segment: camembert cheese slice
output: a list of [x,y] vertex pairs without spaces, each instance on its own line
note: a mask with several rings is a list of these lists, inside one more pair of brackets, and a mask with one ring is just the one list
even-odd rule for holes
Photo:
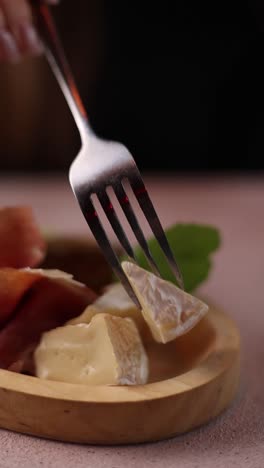
[[122,318],[106,314],[99,314],[94,316],[89,324],[66,325],[55,329],[43,334],[41,341],[35,352],[36,376],[40,378],[73,383],[93,385],[129,385],[146,384],[148,377],[148,359],[135,323],[130,318]]
[[142,307],[142,313],[151,331],[154,338],[157,342],[166,343],[186,333],[196,325],[209,309],[207,305],[200,300],[178,288],[176,285],[162,279],[133,263],[127,262],[123,262],[122,267]]
[[128,295],[121,283],[115,283],[108,286],[102,296],[95,300],[92,304],[85,308],[84,312],[79,316],[69,321],[68,324],[76,325],[82,323],[89,323],[94,316],[101,313],[105,313],[116,316],[123,317],[128,317],[133,319],[142,337],[146,338],[150,336],[149,330],[140,310]]

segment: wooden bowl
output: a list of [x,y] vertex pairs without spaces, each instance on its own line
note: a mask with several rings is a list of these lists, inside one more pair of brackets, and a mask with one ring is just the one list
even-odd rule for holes
[[[70,384],[44,380],[3,370],[0,370],[0,427],[41,437],[72,442],[98,444],[125,444],[161,440],[190,430],[207,422],[219,414],[230,404],[237,390],[239,379],[240,336],[234,322],[223,312],[213,305],[209,313],[194,329],[184,336],[166,345],[152,343],[147,349],[150,360],[150,381],[147,385],[132,387],[90,386]],[[63,268],[67,271],[74,272],[78,280],[91,279],[88,283],[99,290],[111,279],[111,273],[97,248],[83,241],[57,239],[50,242],[50,251],[45,266]],[[89,272],[89,265],[93,266],[91,276]],[[79,260],[83,268],[77,269]]]

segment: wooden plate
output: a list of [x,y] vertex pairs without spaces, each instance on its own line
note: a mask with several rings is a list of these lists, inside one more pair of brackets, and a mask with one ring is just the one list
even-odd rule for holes
[[[116,387],[75,385],[43,380],[28,376],[0,370],[0,427],[52,439],[81,443],[104,444],[124,444],[159,440],[183,433],[207,422],[224,410],[231,402],[237,390],[239,379],[240,338],[238,330],[232,320],[216,307],[212,306],[208,315],[192,331],[175,341],[166,345],[152,344],[147,349],[150,359],[150,381],[147,385],[134,387]],[[65,256],[74,259],[73,250],[81,248],[86,259],[92,258],[94,266],[100,260],[98,279],[93,274],[93,280],[99,290],[110,274],[96,247],[69,241]],[[56,265],[52,261],[52,255],[48,255],[47,265],[61,267],[55,254]],[[62,255],[62,261],[67,264],[66,258]]]

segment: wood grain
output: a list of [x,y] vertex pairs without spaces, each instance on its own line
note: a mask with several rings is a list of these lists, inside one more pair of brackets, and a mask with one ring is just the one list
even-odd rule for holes
[[81,443],[102,444],[120,444],[135,443],[159,440],[186,432],[207,422],[222,412],[233,400],[239,384],[240,358],[240,334],[234,322],[223,312],[216,307],[212,306],[208,315],[191,332],[167,345],[152,345],[147,349],[150,359],[150,383],[144,386],[130,387],[117,387],[76,385],[44,380],[3,370],[0,370],[0,426],[14,431],[52,439]]
[[[212,308],[200,328],[201,333],[205,327],[212,330],[213,338],[208,340],[208,348],[203,350],[199,360],[192,362],[188,371],[165,380],[157,380],[157,374],[154,382],[140,387],[92,387],[48,381],[0,370],[0,426],[15,431],[63,441],[98,444],[123,444],[159,440],[188,431],[210,420],[224,410],[234,398],[239,383],[239,356],[240,342],[238,330],[233,322],[222,311]],[[175,361],[179,362],[187,357],[175,353]],[[188,354],[192,360],[194,351]],[[163,357],[166,368],[166,353]],[[171,361],[171,349],[169,348],[169,357]]]

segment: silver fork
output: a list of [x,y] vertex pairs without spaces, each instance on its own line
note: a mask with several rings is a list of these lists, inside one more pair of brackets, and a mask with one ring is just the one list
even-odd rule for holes
[[122,226],[112,202],[109,187],[113,191],[139,244],[144,252],[153,271],[159,275],[159,269],[150,251],[144,234],[132,205],[131,198],[128,194],[127,183],[134,195],[170,265],[179,286],[183,288],[183,282],[181,273],[172,252],[161,224],[154,208],[134,159],[125,146],[121,143],[99,139],[91,128],[74,79],[68,63],[49,8],[41,3],[36,6],[37,17],[45,48],[46,55],[60,87],[67,101],[79,130],[82,144],[80,152],[74,160],[70,168],[69,175],[70,183],[88,225],[111,267],[135,303],[139,305],[138,301],[124,273],[119,259],[112,246],[103,224],[98,215],[95,204],[99,202],[113,230],[125,252],[132,260],[136,261],[133,249]]

